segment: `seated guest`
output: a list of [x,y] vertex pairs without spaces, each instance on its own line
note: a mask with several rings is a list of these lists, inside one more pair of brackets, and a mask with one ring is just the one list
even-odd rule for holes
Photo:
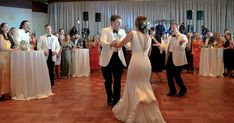
[[213,42],[214,47],[221,48],[224,46],[224,41],[220,33],[219,32],[215,32],[215,39],[214,44]]
[[231,70],[234,69],[234,64],[233,66],[234,62],[234,57],[233,46],[234,48],[233,44],[234,46],[233,41],[231,35],[231,33],[227,32],[224,37],[225,38],[224,51],[223,58],[224,56],[224,67],[225,69],[224,76],[228,76],[231,75]]
[[70,38],[70,35],[66,34],[68,35],[65,35],[65,39],[62,44],[61,47],[62,47],[61,58],[61,66],[62,74],[62,78],[69,78],[71,77],[72,67],[72,50],[73,50],[75,46],[72,42]]
[[45,24],[45,29],[47,33],[47,34],[40,36],[38,42],[37,46],[37,50],[44,50],[44,53],[47,58],[47,64],[49,72],[50,79],[51,85],[51,87],[55,87],[54,82],[54,66],[57,56],[58,52],[59,54],[60,46],[58,40],[58,38],[56,36],[52,35],[52,30],[51,25],[47,24],[46,26]]
[[193,62],[194,72],[195,75],[198,74],[199,70],[200,54],[201,47],[203,44],[203,42],[198,33],[195,32],[194,35],[194,39],[192,45],[193,58]]
[[92,72],[94,70],[100,70],[99,59],[99,54],[100,50],[99,43],[99,36],[97,35],[95,35],[89,44],[90,52],[90,64]]

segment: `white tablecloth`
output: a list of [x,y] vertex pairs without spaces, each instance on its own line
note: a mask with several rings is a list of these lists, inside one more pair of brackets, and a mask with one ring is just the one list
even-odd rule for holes
[[90,64],[89,49],[75,49],[74,53],[72,55],[72,77],[78,77],[89,76],[90,74]]
[[201,48],[200,58],[199,75],[204,76],[218,77],[222,77],[224,72],[223,54],[223,49],[221,48]]
[[11,53],[11,95],[13,99],[18,100],[26,100],[38,98],[45,98],[51,95],[52,95],[51,87],[48,70],[45,56],[43,51],[17,51]]

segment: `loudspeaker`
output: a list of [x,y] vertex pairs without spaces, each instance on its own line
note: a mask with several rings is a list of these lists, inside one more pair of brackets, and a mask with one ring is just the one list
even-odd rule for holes
[[95,20],[96,22],[100,22],[101,20],[101,13],[95,13]]
[[88,13],[89,12],[83,12],[83,19],[84,21],[88,21],[89,20]]
[[187,10],[187,18],[188,20],[192,20],[193,12],[193,10]]
[[202,10],[198,10],[197,13],[197,20],[203,20],[204,18],[204,11]]

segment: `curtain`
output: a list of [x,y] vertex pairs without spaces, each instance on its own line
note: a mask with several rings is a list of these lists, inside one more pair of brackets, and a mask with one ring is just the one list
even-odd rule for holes
[[[136,1],[95,1],[73,2],[60,2],[50,3],[48,6],[49,21],[50,23],[56,31],[60,28],[64,28],[67,33],[73,26],[77,27],[79,32],[81,32],[83,27],[87,25],[90,30],[91,35],[99,33],[101,28],[106,27],[110,25],[110,18],[112,14],[117,14],[121,16],[123,21],[122,28],[128,30],[134,30],[134,21],[137,16],[141,15],[147,17],[149,22],[151,26],[155,26],[157,24],[157,20],[174,20],[180,24],[183,22],[187,25],[193,25],[196,32],[201,32],[201,26],[203,25],[213,32],[219,32],[223,33],[223,30],[226,28],[233,32],[234,32],[234,0],[148,0],[146,1],[140,0]],[[204,10],[204,19],[198,21],[196,15],[197,10]],[[191,21],[187,20],[187,10],[193,10],[193,17]],[[87,11],[89,15],[89,21],[83,21],[83,11]],[[101,22],[95,22],[95,13],[101,13]],[[81,21],[78,25],[77,20]]]

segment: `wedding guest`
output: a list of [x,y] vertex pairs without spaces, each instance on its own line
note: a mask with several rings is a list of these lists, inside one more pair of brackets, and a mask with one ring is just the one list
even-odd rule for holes
[[206,38],[204,40],[205,46],[208,47],[212,46],[214,42],[215,38],[216,37],[212,36],[212,33],[209,29],[206,35]]
[[47,33],[47,34],[40,36],[38,41],[37,48],[39,50],[43,50],[45,55],[47,58],[47,64],[49,72],[50,79],[51,85],[51,87],[55,87],[54,80],[54,66],[57,56],[58,52],[59,54],[60,46],[58,40],[58,38],[56,36],[52,35],[52,29],[51,25],[47,24],[46,26],[45,24],[45,29]]
[[11,48],[13,49],[17,48],[19,44],[18,43],[16,39],[18,34],[17,31],[18,30],[14,27],[10,28],[10,29],[8,33],[8,37],[11,43]]
[[3,50],[7,51],[11,50],[11,43],[9,39],[7,34],[9,30],[8,24],[6,23],[1,23],[0,28],[1,26],[0,31],[0,51],[4,51]]
[[36,47],[37,43],[36,37],[35,33],[31,33],[30,36],[30,43],[32,50],[37,50],[37,45]]
[[75,47],[75,46],[72,42],[70,37],[71,36],[67,34],[66,36],[65,34],[65,39],[62,44],[61,47],[62,47],[61,58],[61,66],[62,74],[62,78],[70,78],[72,73],[72,51]]
[[196,76],[199,72],[199,68],[200,56],[201,46],[203,45],[203,41],[202,40],[197,32],[195,32],[194,35],[194,39],[192,45],[193,60],[194,73]]
[[224,37],[225,38],[224,51],[223,58],[224,56],[224,66],[225,70],[224,72],[224,76],[230,76],[231,74],[231,72],[234,68],[234,64],[233,66],[234,62],[234,54],[233,50],[234,48],[234,44],[233,40],[231,36],[232,36],[231,33],[227,32]]
[[[3,59],[1,59],[0,66],[0,74],[1,72],[0,77],[0,100],[3,100],[10,99],[10,75],[9,73],[10,69],[9,71],[10,67],[6,68],[7,66],[3,64],[6,62],[10,63],[9,62],[9,60]],[[14,49],[10,49],[11,45],[11,44],[8,38],[7,34],[9,30],[8,25],[7,23],[1,23],[0,28],[1,26],[0,31],[0,51],[10,51]]]
[[100,49],[99,44],[99,36],[97,35],[95,35],[89,44],[90,50],[90,63],[91,69],[92,71],[96,70],[100,70],[99,59],[99,54],[100,50],[99,47]]
[[83,40],[79,34],[75,34],[72,39],[72,41],[76,48],[83,48],[84,43]]
[[156,74],[158,77],[160,82],[164,81],[162,79],[162,75],[161,75],[164,68],[165,70],[165,51],[159,46],[154,46],[155,43],[160,43],[161,45],[165,45],[164,41],[161,38],[156,32],[158,32],[153,28],[151,28],[150,31],[150,35],[152,39],[152,42],[151,46],[152,44],[151,52],[149,58],[151,63],[152,69],[152,73],[156,73]]
[[[55,75],[56,79],[61,79],[61,66],[60,68],[61,60],[61,54],[62,48],[60,48],[58,55],[57,53],[57,58],[55,64]],[[58,39],[60,45],[61,47],[61,43],[59,39],[60,36],[58,32],[55,32],[54,34]]]
[[183,21],[179,28],[180,33],[185,34],[186,32],[186,30],[184,22]]
[[188,63],[189,64],[185,65],[185,70],[189,71],[187,72],[192,72],[193,70],[193,58],[192,49],[192,45],[193,41],[192,43],[193,40],[192,35],[189,31],[188,33],[187,31],[186,36],[188,39],[188,43],[186,45],[186,50],[185,48],[186,54],[186,55]]
[[224,41],[220,33],[219,32],[215,32],[215,39],[214,43],[213,43],[215,47],[220,48],[222,48],[224,45]]
[[29,28],[30,30],[29,25],[30,24],[28,20],[23,20],[20,25],[19,29],[17,31],[18,34],[17,37],[18,35],[17,40],[20,44],[21,41],[26,41],[26,42],[28,45],[29,48],[30,38]]

